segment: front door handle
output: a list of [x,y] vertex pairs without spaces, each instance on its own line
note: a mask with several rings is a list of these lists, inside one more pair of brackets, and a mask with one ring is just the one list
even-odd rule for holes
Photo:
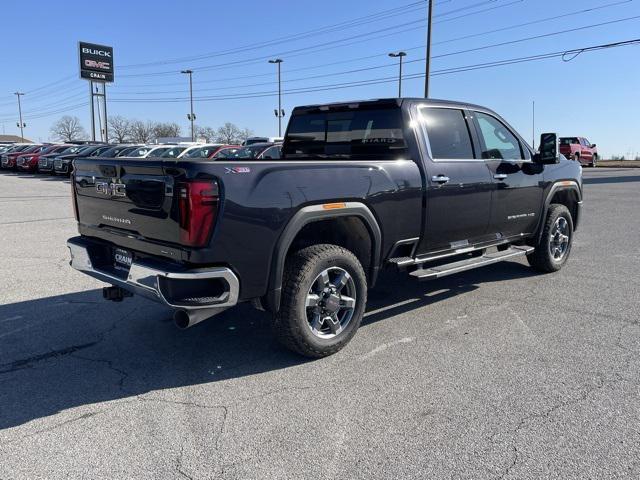
[[444,184],[450,181],[450,179],[448,176],[442,175],[438,175],[436,176],[432,176],[431,180],[436,183],[443,184]]
[[501,180],[503,180],[507,178],[507,174],[494,174],[494,179]]

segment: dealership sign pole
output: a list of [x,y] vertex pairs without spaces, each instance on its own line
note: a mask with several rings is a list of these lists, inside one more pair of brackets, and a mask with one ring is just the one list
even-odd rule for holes
[[[113,47],[83,42],[79,42],[79,49],[80,77],[89,81],[90,87],[90,105],[92,132],[92,140],[95,140],[95,123],[94,98],[97,97],[99,102],[102,97],[103,104],[104,122],[100,122],[104,127],[104,138],[107,143],[108,139],[106,95],[106,83],[112,83],[114,79]],[[94,92],[94,83],[102,84],[102,93]]]

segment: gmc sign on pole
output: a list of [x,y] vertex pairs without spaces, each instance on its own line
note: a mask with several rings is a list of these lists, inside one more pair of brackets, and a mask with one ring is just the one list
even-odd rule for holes
[[106,46],[83,42],[79,42],[80,77],[86,79],[98,82],[114,82],[114,77],[113,48]]

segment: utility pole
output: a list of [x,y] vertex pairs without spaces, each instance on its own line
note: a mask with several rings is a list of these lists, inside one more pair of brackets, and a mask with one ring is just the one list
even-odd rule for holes
[[426,53],[425,78],[425,98],[429,98],[430,77],[431,61],[431,45],[432,31],[433,5],[435,0],[428,0],[428,23]]
[[[101,141],[108,143],[108,120],[107,116],[106,93],[106,83],[102,82],[95,82],[98,83],[102,83],[102,94],[97,84],[95,87],[95,92],[92,96],[92,103],[93,101],[93,97],[98,97],[97,104],[98,113],[98,117],[100,136]],[[100,98],[102,98],[103,103],[104,117],[102,115],[100,108]]]
[[23,130],[26,126],[26,125],[23,121],[21,109],[21,102],[20,97],[24,95],[24,93],[18,91],[14,93],[17,97],[18,106],[19,112],[19,122],[17,126],[20,128],[20,134],[23,141],[24,141],[24,137]]
[[190,120],[191,126],[191,141],[195,143],[194,122],[196,117],[193,111],[193,96],[192,81],[192,77],[193,71],[189,69],[185,70],[182,70],[181,73],[188,74],[189,78],[190,105],[190,114],[187,115],[188,120]]
[[[100,107],[100,100],[98,99],[97,107],[98,113],[98,123],[100,134],[100,140],[103,141],[103,137],[102,118]],[[96,85],[95,92],[96,96],[100,96],[99,89],[98,85],[97,87]]]
[[282,135],[282,119],[284,116],[284,111],[282,108],[281,98],[282,94],[281,89],[281,63],[284,61],[278,57],[277,59],[269,60],[269,63],[277,65],[278,92],[278,109],[274,111],[275,114],[278,119],[278,136],[281,137]]
[[398,97],[401,98],[402,96],[402,73],[403,57],[407,55],[405,51],[399,51],[401,52],[393,53],[393,52],[388,54],[389,57],[395,58],[399,58],[399,70],[398,91]]
[[107,106],[106,87],[106,83],[103,83],[103,99],[104,105],[103,103],[104,111],[104,138],[106,143],[110,142],[109,141],[108,134],[108,127]]
[[95,100],[93,88],[93,81],[89,81],[90,91],[90,102],[91,124],[91,138],[94,143],[96,139],[95,132]]

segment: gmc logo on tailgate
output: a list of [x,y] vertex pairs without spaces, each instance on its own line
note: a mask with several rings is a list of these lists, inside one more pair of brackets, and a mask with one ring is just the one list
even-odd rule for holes
[[97,193],[107,196],[117,196],[122,197],[126,196],[126,185],[121,183],[96,182],[95,187]]

